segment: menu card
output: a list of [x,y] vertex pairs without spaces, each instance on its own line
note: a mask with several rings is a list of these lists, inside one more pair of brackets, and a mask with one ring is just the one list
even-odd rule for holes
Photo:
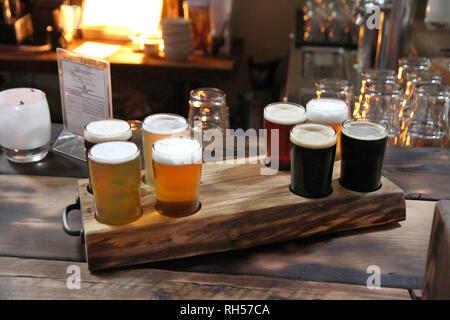
[[107,119],[113,117],[110,72],[110,66],[109,61],[80,54],[70,51],[64,49],[58,48],[57,51],[60,86],[64,129],[53,146],[53,150],[69,155],[82,160],[86,160],[85,158],[83,132],[85,125],[92,121]]

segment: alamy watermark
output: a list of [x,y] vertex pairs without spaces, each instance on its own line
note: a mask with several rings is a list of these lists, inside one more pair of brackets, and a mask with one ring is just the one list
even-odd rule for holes
[[[227,129],[223,131],[214,129],[204,130],[194,130],[191,134],[192,137],[203,145],[203,162],[206,164],[210,163],[221,164],[264,164],[265,166],[260,169],[260,175],[275,175],[279,169],[279,140],[280,134],[279,129],[270,129],[270,141],[266,140],[268,129],[255,129],[251,128],[244,131],[243,129]],[[271,156],[269,160],[266,156],[267,152],[267,143],[271,144]]]
[[366,22],[366,24],[367,28],[371,30],[376,29],[380,29],[380,25],[381,11],[379,6],[374,4],[367,7],[366,8],[366,13],[368,16]]
[[367,278],[366,285],[368,289],[381,289],[381,270],[379,266],[375,265],[371,265],[369,266],[368,266],[366,271],[370,276]]
[[66,285],[67,289],[72,290],[77,289],[81,289],[81,270],[79,266],[75,265],[69,265],[66,270],[66,273],[69,274],[69,275],[66,281]]

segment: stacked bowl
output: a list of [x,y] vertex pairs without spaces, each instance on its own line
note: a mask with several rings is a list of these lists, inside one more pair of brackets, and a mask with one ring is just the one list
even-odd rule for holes
[[192,51],[193,45],[193,41],[191,33],[190,24],[191,20],[180,18],[163,18],[160,23],[162,32],[162,36],[164,43],[164,51],[165,57],[169,60],[177,61],[181,61],[186,60]]

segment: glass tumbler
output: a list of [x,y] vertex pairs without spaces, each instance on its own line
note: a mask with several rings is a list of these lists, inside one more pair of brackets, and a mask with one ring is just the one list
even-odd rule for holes
[[223,138],[225,136],[228,120],[226,109],[226,94],[221,90],[214,88],[200,88],[191,91],[189,101],[190,110],[189,108],[188,122],[191,131],[196,138],[202,141],[203,148],[204,148],[211,143],[211,137],[221,136]]
[[398,83],[405,86],[408,73],[415,72],[422,70],[428,70],[431,66],[431,59],[424,57],[404,57],[399,59],[398,63],[399,65],[398,69],[397,78]]
[[400,132],[400,122],[398,116],[401,100],[402,91],[400,85],[392,82],[382,82],[373,82],[367,86],[363,101],[361,116],[361,120],[368,120],[377,122],[386,125],[388,128],[388,133],[389,137],[396,137]]
[[341,79],[322,79],[316,82],[315,81],[315,86],[316,94],[317,98],[336,98],[342,100],[346,102],[347,106],[351,106],[352,104],[353,90],[353,86],[350,81]]
[[450,90],[450,87],[438,84],[426,84],[418,87],[415,92],[413,106],[410,116],[410,121],[408,127],[408,131],[410,136],[428,139],[441,139],[448,133],[449,127]]
[[422,85],[429,84],[441,84],[442,80],[442,73],[438,71],[432,70],[419,70],[408,74],[405,86],[403,92],[403,98],[399,115],[400,119],[408,119],[413,105],[413,100],[415,89],[416,88]]
[[384,82],[396,82],[396,76],[395,71],[388,69],[365,69],[361,74],[361,82],[359,91],[360,91],[359,95],[356,97],[352,114],[354,118],[359,119],[361,116],[361,107],[366,90],[367,87],[370,83],[383,81]]
[[14,162],[37,162],[44,158],[48,153],[51,133],[51,123],[49,109],[45,93],[40,90],[31,88],[14,88],[0,92],[0,144],[7,159]]
[[207,54],[211,45],[210,32],[211,27],[210,20],[210,9],[209,0],[183,0],[183,13],[185,19],[190,19],[191,21],[192,30],[194,41],[193,47],[194,51],[200,52],[204,54]]

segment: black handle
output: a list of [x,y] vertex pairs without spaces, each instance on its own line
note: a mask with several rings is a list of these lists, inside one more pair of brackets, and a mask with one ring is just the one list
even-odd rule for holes
[[81,198],[77,197],[75,203],[69,205],[63,209],[62,214],[62,225],[63,229],[68,235],[73,236],[77,236],[81,237],[81,240],[83,244],[84,242],[84,231],[82,228],[79,230],[75,230],[71,228],[68,224],[68,216],[71,211],[76,210],[80,210],[81,208],[80,203],[80,199]]

